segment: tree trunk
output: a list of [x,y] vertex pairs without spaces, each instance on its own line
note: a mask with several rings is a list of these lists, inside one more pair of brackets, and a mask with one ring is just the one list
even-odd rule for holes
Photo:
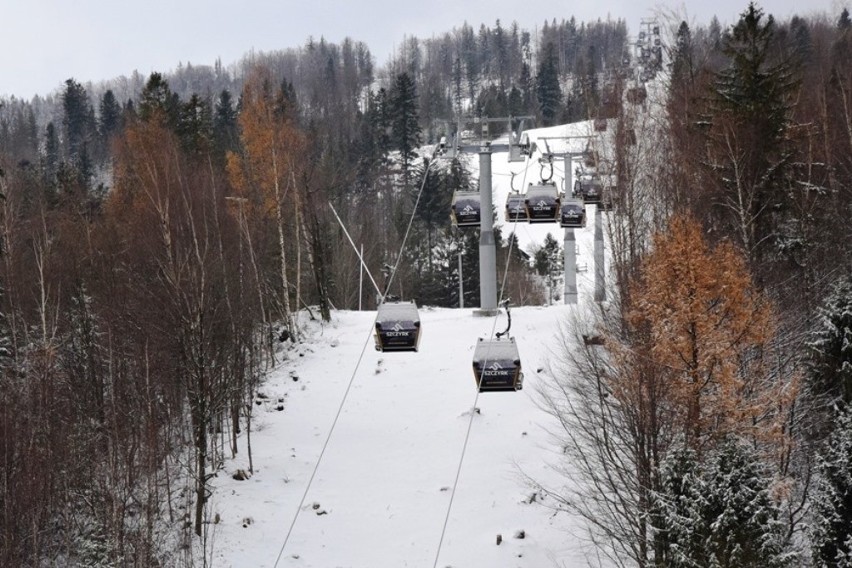
[[275,150],[273,147],[272,154],[273,167],[275,178],[276,216],[280,255],[280,273],[282,288],[282,299],[285,324],[291,338],[297,339],[297,331],[294,326],[289,296],[289,283],[287,273],[287,261],[284,224],[284,210],[283,206],[284,192],[282,192],[280,185],[280,178]]

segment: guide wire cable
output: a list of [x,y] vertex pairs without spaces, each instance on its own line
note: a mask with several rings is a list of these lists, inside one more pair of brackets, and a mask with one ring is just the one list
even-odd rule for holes
[[[342,398],[311,474],[309,478],[295,513],[273,566],[277,568],[294,529],[295,525],[304,506],[306,499],[340,417],[369,343],[375,326],[375,318],[370,330],[367,335],[355,366],[353,370]],[[403,254],[430,169],[436,161],[437,147],[432,157],[424,171],[422,180],[407,228],[400,246],[397,260],[389,277],[386,288],[380,299],[380,304],[384,302]]]
[[[459,480],[469,442],[472,427],[480,392],[481,377],[480,377],[473,403],[470,410],[470,415],[462,447],[460,458],[458,463],[452,488],[433,565],[433,568],[437,568],[449,520],[457,490]],[[516,238],[510,238],[510,242],[505,264],[498,303],[498,306],[503,303],[503,297],[507,280],[509,264],[511,257],[514,244]],[[494,337],[499,314],[493,318],[490,336]],[[522,182],[522,187],[526,180],[526,174],[530,157],[531,156],[527,155]],[[511,235],[514,236],[516,230],[513,228]]]

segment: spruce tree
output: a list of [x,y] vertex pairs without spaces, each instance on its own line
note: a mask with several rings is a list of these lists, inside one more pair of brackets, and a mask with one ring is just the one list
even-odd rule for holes
[[548,233],[545,238],[543,245],[534,252],[534,267],[539,275],[543,276],[547,284],[549,300],[553,301],[553,290],[555,281],[559,276],[562,270],[562,252],[558,241],[554,238],[552,234]]
[[721,568],[768,568],[786,566],[790,558],[785,552],[783,541],[783,525],[778,519],[778,511],[769,493],[770,483],[753,451],[730,437],[714,455],[705,474],[705,482],[707,490],[707,506],[704,512],[704,519],[708,529],[705,552],[709,565]]
[[76,162],[85,145],[90,142],[95,125],[91,120],[91,108],[86,90],[72,78],[65,81],[66,86],[62,96],[63,108],[63,124],[67,146],[67,156],[72,162]]
[[819,399],[826,399],[826,403],[840,402],[845,405],[852,401],[852,277],[844,275],[835,284],[819,311],[819,326],[813,333],[808,345],[810,352],[810,392]]
[[713,139],[714,172],[724,193],[723,200],[736,215],[731,221],[736,224],[736,235],[755,261],[767,257],[766,253],[758,253],[758,246],[765,248],[780,225],[785,204],[785,194],[781,189],[789,185],[787,178],[791,154],[788,148],[788,128],[791,99],[797,84],[791,59],[777,56],[775,21],[752,2],[723,40],[722,51],[729,61],[728,66],[716,74],[715,91],[714,125],[711,135]]
[[44,152],[42,159],[42,174],[43,178],[47,184],[51,184],[59,167],[60,161],[60,152],[59,141],[54,124],[51,122],[46,125],[45,134]]
[[237,112],[233,104],[233,99],[231,93],[226,89],[220,93],[215,105],[213,117],[213,144],[214,154],[223,161],[228,151],[236,151],[239,145],[239,137],[237,123]]
[[103,147],[107,147],[110,138],[120,130],[121,126],[122,110],[112,90],[107,90],[101,98],[99,110],[98,131]]
[[408,185],[408,178],[416,156],[416,149],[420,143],[421,130],[419,124],[417,96],[415,82],[407,73],[400,73],[396,78],[389,97],[390,115],[394,148],[399,149],[404,182]]
[[177,130],[181,113],[179,96],[171,91],[167,81],[161,73],[153,72],[150,76],[141,94],[138,106],[138,115],[143,121],[158,120],[174,131]]
[[778,568],[789,565],[793,556],[785,550],[783,525],[778,519],[778,510],[769,493],[769,481],[752,451],[730,437],[708,456],[703,468],[692,450],[674,450],[662,466],[662,490],[658,496],[661,525],[662,556],[657,564],[678,568]]
[[212,113],[208,102],[194,93],[185,104],[181,105],[177,132],[181,141],[183,149],[190,155],[206,155],[212,150],[213,132]]
[[819,568],[852,568],[852,410],[847,407],[837,413],[825,450],[817,456],[816,479],[812,502],[812,520],[810,532],[814,565]]
[[661,464],[660,483],[661,490],[656,499],[657,503],[651,515],[656,521],[658,534],[655,539],[658,544],[656,555],[658,565],[665,565],[671,568],[691,568],[701,565],[696,561],[702,554],[706,530],[702,511],[707,508],[706,494],[707,490],[698,461],[697,453],[688,447],[683,446],[673,449]]
[[692,82],[695,73],[692,54],[693,50],[691,31],[686,21],[682,21],[679,26],[676,36],[674,51],[670,65],[671,73],[671,82],[672,88],[679,84]]
[[844,8],[839,16],[837,26],[839,30],[844,31],[852,28],[852,18],[850,18],[850,14],[848,8]]
[[562,95],[557,71],[555,47],[552,43],[548,43],[544,51],[536,79],[536,92],[539,109],[544,125],[549,126],[554,124],[560,113]]

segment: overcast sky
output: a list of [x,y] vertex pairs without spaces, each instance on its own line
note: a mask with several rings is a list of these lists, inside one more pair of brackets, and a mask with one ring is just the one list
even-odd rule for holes
[[[559,2],[540,0],[439,0],[408,2],[396,0],[242,0],[145,0],[135,3],[116,0],[0,0],[0,97],[13,95],[25,99],[57,91],[71,76],[80,83],[96,82],[138,71],[146,76],[153,71],[169,72],[179,64],[212,65],[218,56],[226,66],[252,50],[265,51],[301,46],[309,36],[337,43],[347,36],[366,43],[381,66],[406,36],[428,37],[449,31],[466,21],[476,29],[483,23],[492,27],[498,18],[506,28],[515,20],[522,28],[533,30],[546,20],[575,18],[579,21],[624,18],[631,33],[637,32],[641,18],[674,13],[693,24],[706,24],[715,13],[722,24],[732,24],[748,4],[748,0],[697,0],[656,2],[652,0],[591,0],[583,2]],[[765,0],[757,4],[781,21],[795,14],[824,13],[834,19],[851,0]]]

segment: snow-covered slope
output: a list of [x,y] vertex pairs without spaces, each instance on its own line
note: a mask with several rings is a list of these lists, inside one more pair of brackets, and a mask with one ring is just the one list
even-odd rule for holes
[[[222,474],[216,479],[211,512],[220,516],[213,533],[214,566],[274,566],[352,374],[354,379],[338,421],[278,566],[391,568],[433,566],[476,396],[471,360],[476,337],[491,335],[494,319],[473,317],[471,310],[421,309],[423,335],[419,353],[376,353],[369,336],[375,312],[336,312],[333,323],[323,328],[274,374],[261,391],[273,401],[259,409],[253,441],[255,476],[243,482]],[[522,473],[553,487],[566,482],[547,466],[558,462],[560,456],[545,430],[553,421],[534,404],[535,390],[542,377],[540,372],[567,307],[513,309],[513,331],[519,345],[526,376],[525,389],[516,393],[483,393],[478,398],[467,448],[437,566],[480,567],[584,566],[582,541],[570,533],[578,530],[576,520],[547,508],[548,501],[528,503],[533,492],[524,482]],[[248,467],[244,455],[227,466],[227,474]],[[284,411],[276,411],[278,398],[284,399]],[[513,538],[518,531],[526,533],[523,539]],[[498,533],[503,537],[502,545],[495,544]],[[506,324],[499,318],[497,332]]]
[[[591,305],[594,270],[578,274],[579,306],[512,308],[512,334],[517,340],[526,378],[522,392],[477,394],[471,364],[477,337],[489,337],[505,328],[507,319],[474,317],[474,309],[421,309],[422,335],[419,353],[377,353],[373,348],[372,333],[376,312],[335,312],[331,324],[308,323],[309,336],[269,378],[260,391],[267,397],[257,408],[252,441],[255,475],[243,482],[231,478],[234,471],[249,469],[245,450],[212,481],[210,558],[213,566],[348,568],[450,567],[479,568],[514,567],[536,568],[585,566],[588,549],[581,521],[553,508],[555,501],[536,495],[524,476],[554,490],[571,483],[552,468],[562,460],[558,442],[547,432],[559,430],[555,420],[536,405],[537,388],[546,380],[546,364],[570,315]],[[509,164],[505,154],[495,153],[492,159],[494,202],[501,214],[514,172],[516,185],[539,181],[538,153],[526,164]],[[541,244],[549,231],[561,242],[563,230],[556,225],[518,225],[518,239],[525,250]],[[594,206],[588,206],[589,226],[576,231],[579,264],[592,265]],[[529,131],[530,139],[591,134],[591,122]],[[560,160],[555,164],[554,179],[559,183],[565,173]],[[476,155],[468,160],[475,180],[479,173]]]

